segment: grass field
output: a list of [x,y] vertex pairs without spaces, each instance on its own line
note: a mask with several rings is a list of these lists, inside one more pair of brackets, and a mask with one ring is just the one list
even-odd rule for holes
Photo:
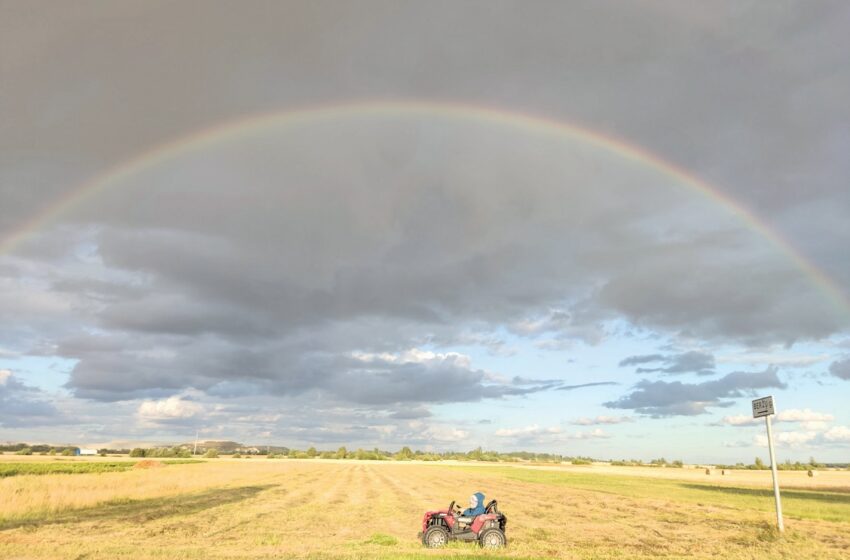
[[[128,470],[136,466],[136,461],[96,461],[60,460],[50,461],[20,461],[0,463],[0,478],[13,476],[32,475],[77,474],[112,472]],[[184,464],[198,462],[190,459],[173,459],[158,461],[162,465],[175,464]]]
[[[75,474],[23,475],[0,478],[0,559],[58,558],[79,559],[134,558],[432,558],[436,557],[622,559],[642,558],[819,559],[850,558],[850,472],[826,472],[811,480],[803,473],[782,473],[787,532],[783,537],[774,533],[770,472],[734,471],[723,477],[694,469],[653,469],[601,467],[539,467],[304,460],[220,459],[194,464],[176,464],[161,468]],[[452,499],[464,501],[476,489],[498,499],[508,518],[509,548],[490,554],[471,544],[458,544],[441,551],[426,551],[415,538],[424,510],[447,506]],[[72,464],[96,464],[98,459],[78,459]]]

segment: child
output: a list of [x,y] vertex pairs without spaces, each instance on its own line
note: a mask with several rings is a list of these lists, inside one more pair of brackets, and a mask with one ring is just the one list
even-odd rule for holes
[[475,518],[477,516],[485,513],[484,500],[484,494],[480,492],[477,492],[470,496],[469,503],[470,507],[464,510],[457,519],[460,527],[466,527],[470,525]]
[[474,518],[478,515],[485,513],[484,501],[485,495],[480,492],[475,492],[470,498],[469,503],[470,507],[462,512],[462,516]]

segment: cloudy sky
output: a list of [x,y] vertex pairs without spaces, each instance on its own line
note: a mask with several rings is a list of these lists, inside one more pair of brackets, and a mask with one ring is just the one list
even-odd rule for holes
[[751,398],[774,394],[780,459],[850,460],[850,127],[849,6],[844,2],[295,2],[66,2],[0,1],[0,440],[88,444],[188,441],[195,437],[295,446],[531,450],[606,458],[663,456],[691,461],[748,461],[766,455],[763,424],[751,421]]

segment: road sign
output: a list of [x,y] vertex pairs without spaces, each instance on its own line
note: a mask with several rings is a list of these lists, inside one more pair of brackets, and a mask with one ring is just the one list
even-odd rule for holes
[[772,395],[767,397],[761,398],[752,401],[753,418],[758,418],[768,416],[775,414],[774,409],[774,404]]
[[770,416],[775,414],[774,409],[773,396],[767,396],[752,401],[753,418],[765,417],[772,475],[776,509],[777,523],[777,527],[780,533],[784,531],[784,527],[776,461],[775,456],[771,423]]

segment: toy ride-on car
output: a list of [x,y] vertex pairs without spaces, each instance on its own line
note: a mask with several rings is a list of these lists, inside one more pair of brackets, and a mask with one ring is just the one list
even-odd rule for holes
[[507,517],[499,511],[496,499],[487,504],[484,513],[471,518],[463,517],[459,508],[452,501],[447,509],[426,512],[423,517],[422,530],[418,536],[426,547],[435,548],[445,546],[450,540],[469,541],[477,541],[483,548],[498,548],[506,546],[507,542],[505,531]]

